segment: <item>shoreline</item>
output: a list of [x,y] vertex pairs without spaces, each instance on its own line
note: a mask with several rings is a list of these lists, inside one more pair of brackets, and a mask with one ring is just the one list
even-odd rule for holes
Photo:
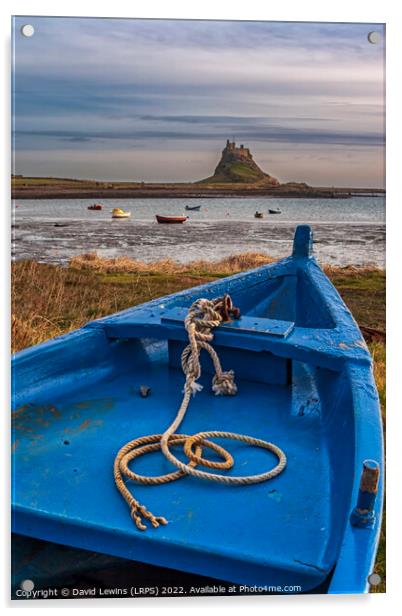
[[[111,190],[109,191],[47,192],[32,192],[28,191],[20,192],[14,192],[11,196],[12,200],[19,200],[28,199],[32,200],[53,199],[122,199],[159,199],[163,198],[172,199],[198,199],[215,198],[219,197],[226,198],[259,198],[261,197],[275,199],[297,198],[304,199],[350,199],[353,195],[319,192],[321,193],[309,192],[297,193],[291,192],[273,193],[270,191],[240,191],[233,192],[229,191],[187,192],[174,191],[170,192],[164,191],[125,191],[121,190],[115,191]],[[353,196],[358,197],[366,196],[375,197],[380,197],[384,195],[380,194],[355,194]]]
[[119,190],[99,191],[67,191],[69,192],[57,191],[52,192],[46,191],[14,191],[11,196],[12,200],[21,200],[28,199],[33,200],[54,199],[154,199],[168,198],[183,199],[230,198],[258,198],[263,197],[269,199],[286,199],[290,198],[305,199],[349,199],[352,197],[365,197],[367,196],[376,198],[384,196],[386,193],[361,193],[346,195],[344,193],[328,192],[287,192],[275,193],[265,190],[211,191],[199,191],[195,192],[177,191],[126,191],[118,189]]
[[75,180],[51,178],[32,178],[16,177],[12,179],[11,196],[13,200],[32,199],[145,199],[173,198],[177,199],[222,198],[257,198],[261,197],[278,199],[283,198],[326,199],[348,199],[354,197],[381,197],[385,195],[385,190],[372,188],[323,187],[315,187],[292,183],[283,184],[277,187],[258,184],[251,185],[243,184],[225,184],[159,183],[149,184],[134,182],[100,182],[89,180]]
[[[12,258],[16,260],[34,260],[50,263],[67,264],[72,257],[86,253],[97,253],[100,257],[108,259],[127,257],[134,261],[150,263],[167,259],[185,264],[202,259],[208,263],[246,253],[261,254],[266,260],[286,257],[291,249],[295,226],[299,223],[293,221],[265,220],[257,222],[253,218],[243,221],[226,219],[189,221],[184,225],[158,225],[154,219],[131,219],[124,221],[113,221],[108,214],[93,217],[83,214],[82,219],[70,218],[68,211],[44,220],[35,218],[35,202],[31,202],[28,214],[20,215],[24,206],[16,210],[16,218],[13,222]],[[377,223],[336,222],[326,221],[312,224],[314,232],[314,254],[320,264],[324,263],[336,266],[385,267],[384,251],[385,237],[385,226],[383,222]]]

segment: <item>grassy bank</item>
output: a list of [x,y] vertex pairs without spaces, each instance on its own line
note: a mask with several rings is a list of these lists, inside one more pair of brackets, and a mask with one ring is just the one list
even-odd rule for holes
[[[199,261],[184,265],[168,260],[147,264],[124,258],[105,260],[91,254],[74,258],[68,268],[36,263],[32,261],[21,261],[13,264],[12,321],[12,336],[13,351],[19,350],[80,327],[90,320],[124,309],[136,304],[272,261],[269,257],[255,252],[227,258],[215,263]],[[385,330],[385,274],[382,270],[350,267],[344,268],[325,267],[325,271],[351,310],[360,326],[374,332],[363,330],[374,359],[376,383],[379,391],[385,431],[385,339],[380,333]],[[375,571],[385,580],[385,527],[384,523]],[[374,591],[385,592],[384,580]]]
[[219,178],[208,178],[200,182],[166,183],[152,183],[124,181],[116,181],[46,177],[12,176],[11,181],[12,197],[16,199],[79,198],[87,199],[130,198],[161,198],[165,197],[186,198],[205,198],[217,196],[253,196],[305,198],[330,198],[334,196],[343,197],[368,192],[382,195],[385,191],[381,189],[326,187],[313,187],[306,184],[290,182],[277,186],[273,186],[266,182],[264,178],[254,178],[247,167],[241,166],[234,175],[234,180],[242,179],[246,182],[235,181],[231,182],[224,177],[220,183]]

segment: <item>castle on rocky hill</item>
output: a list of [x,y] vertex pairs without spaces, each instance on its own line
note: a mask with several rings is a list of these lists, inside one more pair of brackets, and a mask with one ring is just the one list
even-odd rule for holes
[[223,149],[221,158],[214,172],[214,175],[201,181],[205,183],[244,183],[253,184],[257,183],[267,185],[278,186],[279,182],[276,178],[264,172],[255,162],[249,148],[247,148],[242,144],[237,147],[235,141],[231,141],[227,139],[225,148]]

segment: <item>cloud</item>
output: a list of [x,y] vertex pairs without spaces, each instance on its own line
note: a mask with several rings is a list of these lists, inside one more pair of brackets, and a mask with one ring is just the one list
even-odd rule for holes
[[[154,129],[143,129],[123,131],[101,131],[89,133],[82,133],[74,131],[57,130],[39,131],[21,131],[16,133],[16,138],[46,138],[58,140],[67,140],[71,142],[94,142],[98,140],[107,141],[128,141],[133,142],[137,139],[146,140],[182,140],[186,141],[220,139],[223,143],[228,134],[229,126],[225,125],[220,129],[195,132]],[[379,133],[366,133],[319,130],[300,130],[281,127],[266,127],[257,125],[246,128],[238,128],[237,133],[238,140],[259,141],[279,143],[329,144],[378,146],[384,144],[384,136]]]
[[52,152],[63,143],[69,156],[83,149],[91,156],[100,145],[116,155],[116,148],[149,150],[155,158],[158,143],[170,144],[172,150],[187,150],[187,156],[196,158],[196,143],[213,157],[227,136],[247,141],[249,146],[298,144],[322,146],[323,155],[327,146],[382,148],[384,128],[384,45],[369,45],[366,34],[371,30],[385,31],[383,25],[258,22],[229,22],[32,17],[35,36],[27,40],[19,35],[19,27],[26,19],[14,18],[14,110],[15,144],[20,151],[48,151],[50,165]]

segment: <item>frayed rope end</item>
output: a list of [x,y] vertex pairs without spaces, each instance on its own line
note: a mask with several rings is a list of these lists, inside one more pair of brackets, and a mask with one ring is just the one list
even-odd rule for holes
[[[188,385],[190,386],[189,387],[193,396],[195,396],[198,392],[202,391],[203,387],[202,385],[194,381]],[[185,387],[182,392],[183,393],[185,393],[186,389],[186,387]]]

